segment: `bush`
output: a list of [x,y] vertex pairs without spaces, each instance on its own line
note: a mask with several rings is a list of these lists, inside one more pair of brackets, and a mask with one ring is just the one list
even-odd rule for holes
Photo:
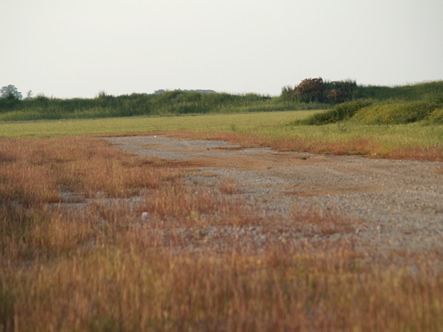
[[441,108],[436,109],[430,113],[429,117],[427,119],[430,123],[439,124],[443,124],[443,108],[439,107]]
[[9,111],[13,109],[18,105],[20,104],[20,99],[11,94],[6,97],[0,98],[0,112]]
[[312,102],[316,101],[323,102],[323,93],[325,85],[322,78],[311,78],[309,79],[305,79],[296,87],[294,91],[294,95],[299,101],[304,102]]
[[357,86],[353,96],[355,98],[371,98],[379,100],[388,100],[392,99],[405,101],[424,100],[437,102],[443,98],[443,81],[437,81],[435,82],[429,82],[410,85],[392,87],[382,86]]
[[354,120],[367,124],[403,124],[415,122],[423,120],[429,117],[434,110],[438,108],[439,104],[425,101],[416,101],[412,102],[397,102],[377,103],[363,109],[354,116]]
[[335,104],[347,102],[352,100],[355,89],[356,90],[357,86],[356,82],[351,80],[347,80],[345,81],[340,81],[326,82],[325,87],[324,96],[324,100],[330,103]]
[[333,109],[322,113],[318,113],[304,120],[298,121],[292,124],[311,125],[323,125],[351,119],[364,124],[405,124],[425,120],[437,124],[443,123],[443,114],[442,103],[425,101],[398,102],[400,101],[379,102],[369,99],[343,103],[338,105]]
[[355,115],[359,110],[372,104],[374,102],[371,100],[358,100],[356,101],[348,102],[337,105],[334,109],[321,113],[315,114],[307,119],[296,122],[296,124],[313,125],[320,125],[332,123],[349,119]]

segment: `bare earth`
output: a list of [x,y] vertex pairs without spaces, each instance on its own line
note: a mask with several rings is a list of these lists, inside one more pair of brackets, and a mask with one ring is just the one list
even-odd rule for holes
[[[443,254],[443,162],[433,162],[373,159],[354,156],[339,156],[289,152],[279,152],[266,148],[243,148],[220,141],[188,140],[163,136],[142,136],[138,137],[114,137],[105,139],[119,148],[141,156],[153,156],[174,161],[186,167],[187,181],[212,189],[224,183],[235,184],[236,191],[232,195],[233,199],[245,201],[251,209],[258,210],[263,217],[277,217],[290,223],[294,218],[294,213],[303,215],[314,212],[319,216],[333,214],[342,219],[352,220],[352,231],[332,232],[327,235],[332,241],[352,237],[360,250],[373,249],[381,255],[398,251],[415,252],[426,252],[431,251],[441,258]],[[296,239],[298,235],[293,233],[279,235]],[[314,235],[309,241],[316,240]]]

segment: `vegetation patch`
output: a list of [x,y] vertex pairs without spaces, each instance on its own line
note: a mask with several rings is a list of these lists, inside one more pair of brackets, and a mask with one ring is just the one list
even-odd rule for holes
[[442,106],[434,102],[420,101],[412,101],[410,102],[396,102],[376,103],[363,108],[358,111],[353,118],[356,121],[367,124],[404,124],[426,120],[438,123],[443,121],[443,119],[439,118],[439,113],[432,114],[437,109]]
[[[363,124],[405,124],[424,120],[428,123],[441,123],[443,119],[441,115],[441,110],[443,103],[443,82],[431,82],[433,83],[420,84],[393,88],[383,87],[360,87],[349,84],[347,90],[352,91],[345,94],[350,97],[341,100],[341,101],[348,100],[337,105],[332,109],[322,113],[314,115],[306,119],[293,122],[292,125],[321,125],[346,121],[351,119]],[[325,100],[324,91],[328,91],[328,84],[318,79],[309,79],[303,81],[295,89],[293,93],[296,96],[308,95],[312,99],[320,98],[321,100]],[[371,97],[369,100],[363,97]]]
[[340,122],[352,119],[363,124],[376,124],[380,125],[397,124],[404,124],[416,122],[424,120],[427,123],[433,123],[438,124],[443,122],[442,107],[441,103],[425,101],[419,101],[401,102],[397,101],[377,102],[373,100],[357,100],[336,105],[334,109],[319,113],[305,119],[293,122],[292,125],[321,125]]
[[370,99],[378,101],[384,101],[392,99],[400,101],[413,101],[420,100],[442,103],[443,81],[425,83],[405,86],[393,87],[364,86],[350,80],[342,81],[326,81],[321,78],[309,78],[302,81],[293,88],[289,86],[284,87],[280,96],[273,97],[251,93],[239,95],[203,90],[188,91],[184,90],[162,91],[153,94],[137,93],[126,95],[114,96],[101,92],[94,98],[81,98],[65,99],[51,98],[41,95],[34,97],[29,95],[24,99],[15,86],[11,85],[2,88],[0,98],[0,121],[46,120],[119,117],[155,115],[170,115],[225,113],[271,112],[279,111],[296,110],[328,109],[340,103],[351,101]]
[[314,103],[303,103],[254,94],[236,95],[224,93],[174,90],[156,94],[136,94],[117,96],[107,95],[101,92],[96,98],[90,99],[81,98],[65,99],[49,98],[45,96],[39,96],[22,100],[12,94],[0,99],[0,121],[48,120],[123,117],[146,115],[171,115],[222,113],[239,113],[292,110],[315,109],[322,109],[329,108],[329,105]]
[[[110,147],[107,143],[87,136],[60,136],[71,135],[147,134],[161,131],[193,138],[226,139],[243,145],[268,146],[284,150],[436,160],[443,160],[442,114],[441,102],[426,93],[421,101],[401,99],[384,103],[374,101],[362,106],[354,100],[319,118],[317,127],[304,124],[284,125],[307,115],[303,112],[287,112],[169,117],[128,117],[143,114],[182,114],[210,112],[213,106],[222,105],[219,112],[289,109],[300,102],[253,96],[205,95],[177,92],[156,96],[136,95],[116,97],[100,94],[94,101],[78,99],[64,101],[42,96],[21,101],[18,93],[0,101],[0,119],[56,119],[74,117],[129,116],[117,119],[24,122],[0,124],[0,136],[41,136],[37,138],[0,138],[0,331],[79,330],[83,331],[144,330],[162,331],[221,330],[249,331],[290,330],[415,330],[438,331],[443,325],[443,284],[439,250],[430,250],[417,254],[409,251],[383,255],[377,247],[358,251],[354,239],[357,223],[334,214],[321,215],[310,210],[295,211],[292,220],[285,222],[274,216],[263,216],[260,206],[250,206],[237,199],[242,185],[229,179],[212,188],[201,188],[198,183],[184,185],[182,168],[196,165],[175,164],[154,158],[138,158]],[[389,94],[415,95],[411,90],[392,88]],[[367,118],[358,120],[357,115],[372,109]],[[301,234],[307,237],[302,241],[291,241]],[[385,90],[374,89],[374,94],[381,96]],[[399,257],[409,264],[397,266]],[[344,97],[337,91],[329,97]],[[311,98],[309,108],[317,101]]]
[[[293,111],[291,112],[264,112],[248,114],[217,114],[193,116],[165,117],[137,117],[98,119],[0,123],[0,135],[16,137],[27,136],[48,137],[71,135],[113,135],[117,136],[140,135],[156,135],[160,134],[200,139],[209,139],[226,140],[241,146],[267,146],[280,150],[322,153],[367,155],[372,157],[431,160],[443,160],[443,136],[442,124],[422,122],[394,125],[367,125],[354,121],[345,121],[316,126],[308,125],[293,125],[294,120],[301,120],[315,114],[320,114],[325,111]],[[441,112],[437,109],[433,112]]]
[[322,125],[347,120],[353,117],[357,112],[366,107],[373,104],[374,100],[358,100],[340,104],[336,106],[332,109],[321,113],[315,114],[308,118],[303,120],[298,120],[292,124],[299,125],[299,124],[306,125]]
[[443,108],[441,105],[440,107],[435,109],[429,114],[428,119],[430,123],[437,124],[443,124]]
[[[329,235],[354,233],[354,222],[343,220],[337,215],[319,215],[308,211],[294,216],[294,223],[283,223],[272,217],[259,217],[260,208],[247,210],[234,196],[239,184],[227,182],[209,192],[197,186],[184,186],[180,170],[170,168],[158,160],[138,158],[110,147],[104,142],[85,137],[58,137],[52,138],[0,139],[0,330],[9,331],[80,330],[84,331],[111,330],[166,330],[170,331],[207,330],[266,331],[271,330],[417,330],[438,331],[442,323],[443,286],[440,266],[434,269],[430,261],[440,262],[439,252],[426,252],[426,257],[409,253],[395,253],[408,259],[414,270],[393,265],[389,257],[381,264],[378,252],[367,250],[363,255],[355,250],[353,240],[329,241]],[[66,190],[89,197],[89,204],[63,203],[61,196]],[[317,240],[294,243],[285,234],[297,234],[306,225],[306,235]],[[257,239],[267,239],[257,248]]]

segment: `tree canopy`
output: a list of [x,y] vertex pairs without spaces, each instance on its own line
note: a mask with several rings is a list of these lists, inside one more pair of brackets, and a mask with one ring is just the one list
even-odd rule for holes
[[20,100],[22,99],[22,95],[14,85],[9,85],[2,87],[0,90],[0,98],[12,98]]

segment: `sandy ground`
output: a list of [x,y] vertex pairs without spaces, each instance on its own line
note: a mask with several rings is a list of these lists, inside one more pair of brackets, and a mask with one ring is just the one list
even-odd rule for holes
[[170,160],[184,166],[187,176],[186,181],[212,189],[226,182],[236,188],[232,198],[244,201],[251,209],[258,210],[265,217],[277,216],[281,219],[294,220],[293,214],[333,215],[339,218],[353,221],[352,234],[345,232],[332,232],[328,235],[331,239],[349,236],[356,240],[360,249],[372,248],[380,252],[404,251],[409,252],[432,251],[443,258],[443,163],[415,161],[373,159],[354,156],[339,156],[289,152],[279,152],[265,148],[244,148],[221,141],[189,140],[156,135],[156,136],[122,137],[103,138],[117,147],[141,156],[152,156]]

